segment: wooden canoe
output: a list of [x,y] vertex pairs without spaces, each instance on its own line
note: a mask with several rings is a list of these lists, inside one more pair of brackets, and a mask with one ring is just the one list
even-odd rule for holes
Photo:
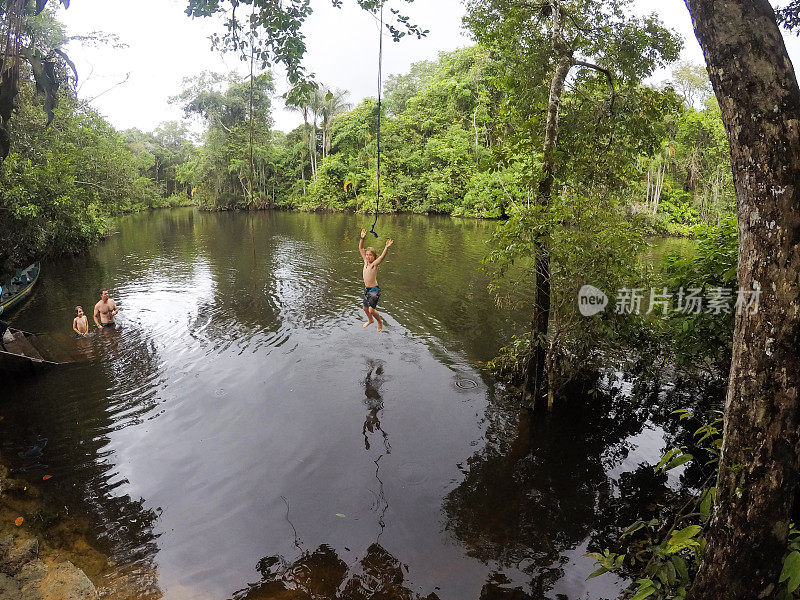
[[38,280],[41,271],[40,264],[37,262],[30,265],[25,269],[19,270],[13,275],[0,280],[0,286],[2,286],[2,291],[0,294],[0,315],[7,312],[11,309],[16,306],[31,294],[34,286]]
[[48,359],[36,345],[36,338],[34,334],[9,327],[3,335],[0,347],[0,377],[8,375],[40,373],[62,364]]

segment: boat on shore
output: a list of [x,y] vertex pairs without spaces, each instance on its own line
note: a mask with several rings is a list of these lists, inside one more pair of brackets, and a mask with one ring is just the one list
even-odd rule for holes
[[41,270],[40,262],[36,262],[23,269],[17,269],[14,275],[0,279],[0,285],[3,289],[0,293],[0,315],[1,315],[16,306],[30,295],[39,277]]

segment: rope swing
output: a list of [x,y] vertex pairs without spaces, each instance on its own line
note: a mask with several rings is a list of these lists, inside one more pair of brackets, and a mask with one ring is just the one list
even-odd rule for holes
[[383,8],[385,3],[381,0],[380,7],[379,49],[378,66],[378,98],[377,145],[377,188],[374,221],[370,230],[376,239],[379,236],[375,229],[378,217],[380,193],[380,177],[381,173],[380,168],[381,151],[380,140],[382,113],[381,107],[382,101],[382,61],[383,39],[384,15]]

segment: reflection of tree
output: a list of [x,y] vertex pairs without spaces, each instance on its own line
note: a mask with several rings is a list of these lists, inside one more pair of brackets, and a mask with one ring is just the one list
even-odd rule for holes
[[[263,580],[233,595],[235,600],[310,600],[314,599],[341,600],[421,600],[420,596],[408,589],[404,584],[405,565],[375,542],[367,550],[366,554],[354,568],[350,568],[331,547],[322,544],[313,552],[304,552],[291,563],[281,556],[272,556],[261,559],[256,566]],[[435,594],[430,594],[426,599],[435,600]]]
[[[606,471],[610,464],[626,456],[628,449],[621,441],[642,429],[646,413],[627,397],[597,393],[591,397],[579,391],[570,395],[545,422],[531,422],[526,411],[519,414],[493,404],[488,409],[487,446],[468,460],[464,481],[444,499],[447,527],[466,546],[468,554],[484,562],[497,564],[499,569],[514,567],[526,570],[532,577],[530,585],[535,598],[542,597],[563,575],[563,567],[567,560],[563,553],[584,541],[598,528],[603,515],[601,508],[612,496]],[[490,578],[485,589],[486,595],[500,584]],[[494,579],[503,580],[500,572],[494,574]]]
[[[725,385],[717,380],[679,378],[663,387],[651,383],[648,389],[639,390],[650,400],[649,420],[663,428],[665,435],[665,449],[683,446],[696,458],[683,468],[679,481],[668,485],[668,476],[662,472],[656,473],[652,464],[640,464],[632,471],[621,474],[617,484],[620,492],[600,507],[601,516],[591,540],[594,549],[610,547],[616,551],[632,554],[654,542],[654,534],[646,527],[624,539],[620,538],[621,530],[638,519],[646,521],[654,518],[658,520],[662,535],[672,523],[678,508],[684,505],[688,498],[715,470],[714,455],[697,443],[698,438],[693,432],[717,416],[713,411],[722,409],[725,392]],[[680,420],[673,410],[688,408],[695,416]]]

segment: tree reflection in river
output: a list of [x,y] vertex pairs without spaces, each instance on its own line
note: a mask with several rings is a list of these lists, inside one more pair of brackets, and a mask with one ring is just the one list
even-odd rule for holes
[[526,410],[518,413],[494,403],[487,408],[487,445],[467,461],[464,481],[446,496],[443,504],[447,519],[446,527],[466,546],[468,554],[488,564],[497,564],[497,571],[487,582],[481,597],[503,597],[504,569],[521,570],[530,576],[530,590],[534,598],[543,598],[565,574],[564,569],[569,560],[565,552],[582,544],[597,530],[602,528],[603,506],[614,495],[607,470],[627,454],[625,439],[641,431],[647,411],[624,394],[607,394],[584,389],[572,391],[545,421],[532,423]]
[[233,600],[310,600],[320,598],[328,600],[420,600],[434,600],[438,597],[433,593],[423,597],[415,593],[406,586],[404,573],[408,568],[378,543],[373,543],[367,550],[365,556],[352,568],[329,546],[322,544],[313,552],[304,552],[292,562],[279,555],[262,558],[256,566],[263,580],[235,594]]

